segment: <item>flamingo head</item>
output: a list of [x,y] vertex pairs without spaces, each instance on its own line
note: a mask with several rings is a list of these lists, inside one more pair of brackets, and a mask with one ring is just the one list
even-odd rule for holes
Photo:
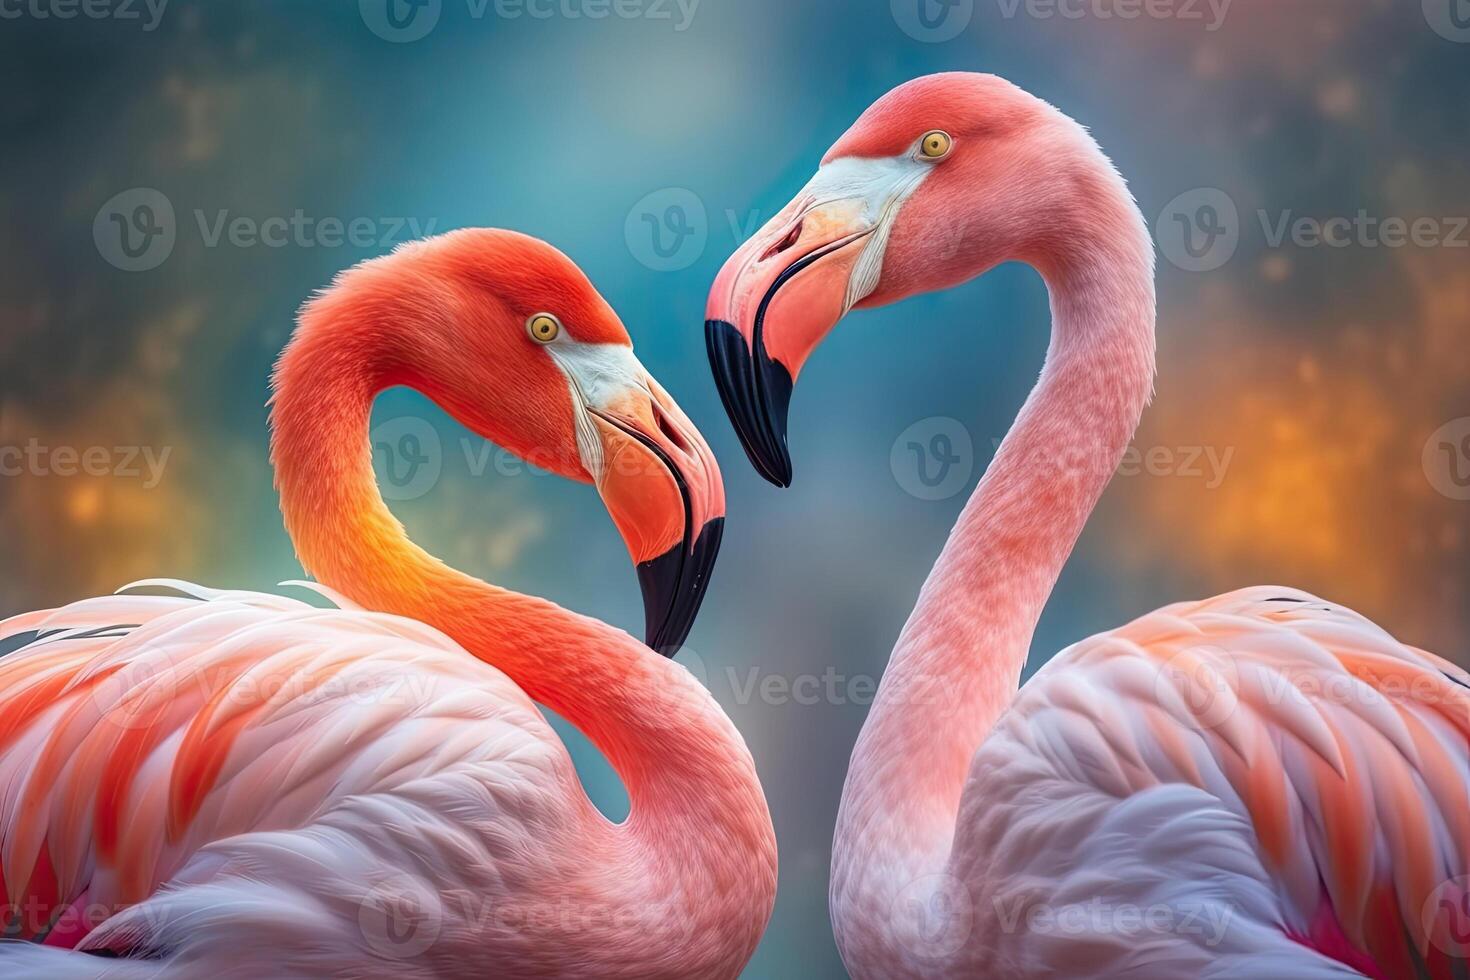
[[1096,147],[1077,124],[1042,101],[996,76],[957,72],[925,76],[900,85],[877,100],[826,153],[817,172],[795,197],[727,260],[713,284],[707,305],[706,336],[712,366],[726,409],[754,466],[772,483],[788,487],[793,477],[785,430],[792,387],[806,359],[838,321],[855,307],[875,306],[961,283],[1008,259],[1035,261],[1061,238],[1072,219],[1062,213],[1075,183],[1096,173]]
[[423,309],[400,339],[402,374],[385,380],[418,388],[469,429],[541,469],[596,486],[635,563],[644,596],[647,645],[671,657],[685,641],[704,595],[720,541],[726,502],[718,464],[698,429],[635,356],[629,335],[615,312],[571,259],[545,242],[513,232],[472,228],[404,248],[381,262],[393,264],[394,275],[379,284],[399,294],[387,300],[402,309],[404,281],[421,283]]

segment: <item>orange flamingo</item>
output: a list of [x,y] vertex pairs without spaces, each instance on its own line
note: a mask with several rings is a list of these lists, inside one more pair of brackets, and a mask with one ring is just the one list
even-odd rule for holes
[[[375,393],[400,383],[423,391],[469,429],[568,479],[595,482],[643,579],[651,645],[671,655],[689,632],[717,550],[725,499],[717,465],[699,432],[638,362],[619,318],[570,260],[545,243],[508,231],[464,229],[356,266],[307,306],[275,376],[272,447],[284,517],[305,567],[359,605],[325,610],[285,598],[167,583],[183,596],[116,595],[0,622],[0,759],[0,899],[6,936],[32,942],[0,944],[0,975],[62,977],[735,977],[752,952],[772,910],[777,865],[772,825],[750,755],[728,718],[687,671],[613,627],[451,570],[411,543],[376,491],[367,434]],[[563,714],[600,748],[627,785],[631,814],[613,825],[589,803],[567,753],[532,701]]]
[[[707,332],[712,363],[728,411],[756,468],[780,486],[792,479],[785,424],[792,384],[808,355],[846,312],[958,284],[1010,259],[1032,264],[1051,290],[1053,331],[1044,371],[950,536],[901,635],[851,759],[834,840],[830,909],[842,957],[855,977],[1464,977],[1470,938],[1470,677],[1457,666],[1401,643],[1356,613],[1292,589],[1259,588],[1169,607],[1067,649],[1016,690],[1037,619],[1089,515],[1123,456],[1153,389],[1155,307],[1152,242],[1125,184],[1085,129],[1050,106],[996,77],[953,72],[916,79],[883,96],[836,142],[805,189],[726,263],[710,293]],[[942,348],[944,338],[926,329],[916,339]]]

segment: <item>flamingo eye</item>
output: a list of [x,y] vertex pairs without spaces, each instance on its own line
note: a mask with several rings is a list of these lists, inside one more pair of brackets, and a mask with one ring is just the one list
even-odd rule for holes
[[948,133],[941,130],[934,130],[928,132],[921,137],[919,148],[922,159],[935,160],[941,159],[947,155],[952,147],[952,140]]
[[561,331],[561,324],[558,318],[548,313],[536,313],[527,319],[527,330],[532,339],[539,343],[544,344],[550,343],[558,337]]

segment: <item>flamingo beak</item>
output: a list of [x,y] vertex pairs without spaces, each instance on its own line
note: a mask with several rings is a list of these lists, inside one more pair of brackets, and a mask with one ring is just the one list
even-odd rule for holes
[[792,467],[787,441],[787,418],[793,385],[806,358],[850,308],[871,291],[878,278],[874,256],[881,260],[882,249],[869,247],[887,230],[867,198],[854,197],[811,204],[809,193],[793,202],[727,259],[712,287],[706,311],[707,352],[723,404],[753,465],[769,482],[784,488],[792,483]]
[[640,382],[600,407],[588,406],[588,416],[601,449],[597,487],[634,560],[644,599],[646,644],[664,656],[674,656],[687,638],[704,597],[721,540],[725,507],[723,484],[715,457],[698,430],[657,382],[645,375]]

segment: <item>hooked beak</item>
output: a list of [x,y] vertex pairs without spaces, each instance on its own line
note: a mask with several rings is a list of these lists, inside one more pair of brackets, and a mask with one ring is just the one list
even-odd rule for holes
[[687,638],[705,594],[722,535],[725,506],[723,484],[716,460],[700,433],[656,381],[645,375],[641,382],[604,406],[586,408],[602,452],[596,484],[637,568],[645,609],[645,643],[659,653],[672,658]]
[[875,208],[866,196],[824,200],[809,188],[730,257],[715,280],[707,305],[706,334],[708,355],[723,404],[753,465],[769,482],[785,488],[792,483],[792,466],[787,441],[787,418],[793,384],[806,358],[847,311],[876,287],[888,224],[887,208]]

